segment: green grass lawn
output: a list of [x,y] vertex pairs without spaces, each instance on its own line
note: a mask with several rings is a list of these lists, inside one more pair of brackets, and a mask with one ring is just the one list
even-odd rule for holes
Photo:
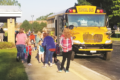
[[17,55],[16,51],[17,52],[15,48],[13,49],[1,49],[0,52],[0,80],[28,80],[27,73],[26,75],[25,69],[22,63],[20,62],[16,62],[16,53]]

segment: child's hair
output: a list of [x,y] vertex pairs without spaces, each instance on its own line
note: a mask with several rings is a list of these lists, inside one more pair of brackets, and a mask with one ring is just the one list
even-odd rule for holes
[[39,37],[40,39],[41,34],[40,30],[39,32],[38,30],[37,37]]
[[45,27],[41,30],[46,33],[47,33],[47,28]]
[[39,43],[43,41],[41,40],[39,40]]

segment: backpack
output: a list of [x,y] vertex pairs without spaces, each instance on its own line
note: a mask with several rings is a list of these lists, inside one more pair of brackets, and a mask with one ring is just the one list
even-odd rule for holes
[[56,49],[55,53],[58,54],[60,54],[60,47],[57,43],[56,45]]
[[26,53],[26,46],[24,49],[24,53]]

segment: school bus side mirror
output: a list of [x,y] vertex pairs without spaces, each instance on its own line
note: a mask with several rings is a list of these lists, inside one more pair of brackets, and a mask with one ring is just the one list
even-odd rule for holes
[[69,28],[69,29],[73,29],[74,27],[74,25],[70,25]]
[[109,28],[109,17],[107,17],[106,23],[106,27]]

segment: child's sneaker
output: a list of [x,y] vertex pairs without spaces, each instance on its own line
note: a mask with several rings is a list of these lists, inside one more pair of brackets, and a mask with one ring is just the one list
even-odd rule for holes
[[69,73],[69,71],[67,70],[64,72]]
[[33,64],[29,63],[27,64],[30,66]]
[[59,73],[63,72],[61,71],[63,70],[58,70]]
[[43,68],[47,67],[47,65],[46,63],[43,67]]
[[52,63],[50,63],[50,67],[52,67]]

